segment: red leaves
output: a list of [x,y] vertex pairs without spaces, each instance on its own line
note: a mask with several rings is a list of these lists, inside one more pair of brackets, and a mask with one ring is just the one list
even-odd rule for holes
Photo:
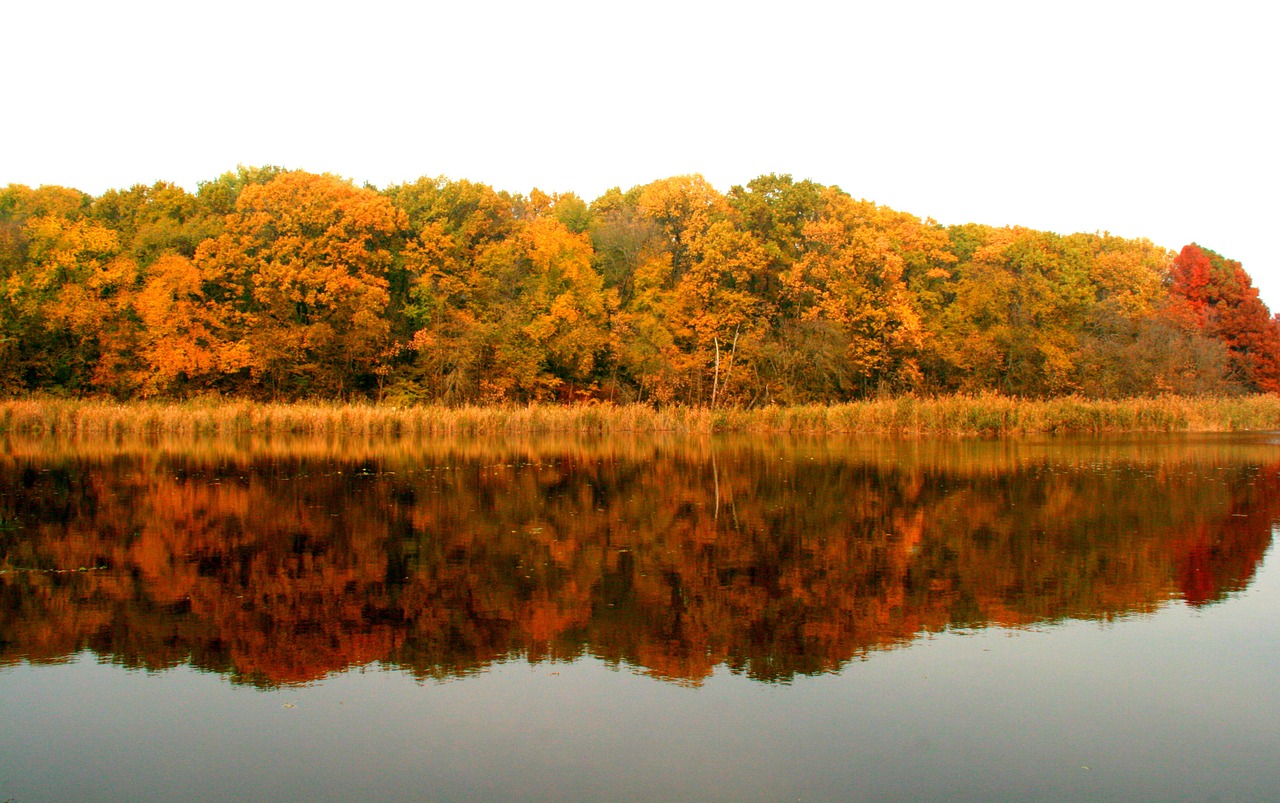
[[1230,349],[1236,369],[1250,385],[1265,392],[1280,393],[1280,326],[1260,299],[1249,277],[1240,264],[1193,244],[1184,247],[1172,263],[1170,292],[1174,305],[1173,317],[1190,323],[1207,335],[1219,340]]

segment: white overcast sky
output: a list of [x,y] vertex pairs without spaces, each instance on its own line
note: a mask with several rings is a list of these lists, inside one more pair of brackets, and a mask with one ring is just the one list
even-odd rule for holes
[[478,180],[509,191],[573,191],[590,200],[606,189],[697,171],[723,191],[765,172],[791,173],[942,223],[1017,224],[1060,232],[1107,231],[1176,249],[1192,240],[1244,263],[1271,309],[1280,309],[1280,262],[1274,241],[1280,213],[1280,160],[1275,125],[1280,99],[1280,27],[1265,3],[809,2],[481,2],[165,2],[44,0],[6,4],[0,42],[7,71],[0,134],[0,183],[64,184],[92,193],[165,179],[190,188],[238,165],[272,164],[340,175],[381,187],[427,175]]

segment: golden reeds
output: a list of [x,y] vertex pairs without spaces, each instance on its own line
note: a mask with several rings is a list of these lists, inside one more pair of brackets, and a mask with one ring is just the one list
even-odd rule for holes
[[680,434],[753,433],[833,433],[898,435],[995,436],[1068,433],[1091,434],[1131,432],[1217,432],[1251,430],[1280,430],[1280,396],[1208,397],[1164,397],[1106,401],[1073,396],[1043,400],[1019,399],[990,394],[973,396],[905,397],[829,405],[751,408],[659,407],[613,404],[445,407],[312,402],[288,404],[224,401],[114,403],[101,401],[34,398],[0,401],[0,433],[58,435],[164,435],[169,436],[326,435],[387,438],[490,435],[556,432],[598,434],[662,432]]

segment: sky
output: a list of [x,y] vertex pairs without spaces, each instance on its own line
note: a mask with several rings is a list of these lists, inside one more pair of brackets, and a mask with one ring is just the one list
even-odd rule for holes
[[973,222],[1143,237],[1175,251],[1191,241],[1243,263],[1271,310],[1280,310],[1280,260],[1270,240],[1280,213],[1280,170],[1275,123],[1280,113],[1280,48],[1273,46],[1277,20],[1264,3],[804,2],[500,2],[172,2],[47,0],[8,5],[0,41],[8,68],[0,141],[0,184],[61,184],[92,193],[165,179],[191,189],[239,165],[271,165],[333,173],[381,187],[432,175],[480,181],[511,192],[574,192],[585,198],[675,175],[699,172],[722,191],[766,173],[786,173],[946,224]]

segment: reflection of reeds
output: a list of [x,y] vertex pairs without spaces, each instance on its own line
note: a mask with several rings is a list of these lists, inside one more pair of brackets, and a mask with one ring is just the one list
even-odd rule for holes
[[1138,467],[1155,467],[1174,462],[1213,466],[1240,461],[1274,465],[1278,453],[1270,435],[1120,434],[1067,437],[1044,435],[996,439],[960,438],[913,438],[817,433],[729,433],[712,435],[664,433],[551,433],[507,433],[471,436],[363,436],[324,434],[183,435],[170,433],[64,434],[11,433],[0,437],[0,468],[8,462],[110,461],[117,459],[180,459],[224,466],[246,467],[261,461],[338,461],[344,465],[373,464],[381,470],[398,471],[476,461],[495,467],[568,461],[586,463],[613,462],[646,463],[659,460],[722,466],[761,464],[869,465],[888,470],[916,471],[925,470],[964,476],[988,475],[1035,466],[1120,464]]
[[741,432],[988,436],[1046,433],[1215,432],[1280,428],[1280,396],[1218,397],[1170,397],[1109,401],[1070,397],[1032,401],[989,394],[976,396],[906,397],[821,406],[720,409],[626,405],[446,407],[324,403],[278,404],[231,401],[176,403],[117,403],[36,398],[0,402],[0,432],[69,435],[212,435],[223,436],[289,434],[377,437],[468,436],[523,433],[651,433],[702,434]]

